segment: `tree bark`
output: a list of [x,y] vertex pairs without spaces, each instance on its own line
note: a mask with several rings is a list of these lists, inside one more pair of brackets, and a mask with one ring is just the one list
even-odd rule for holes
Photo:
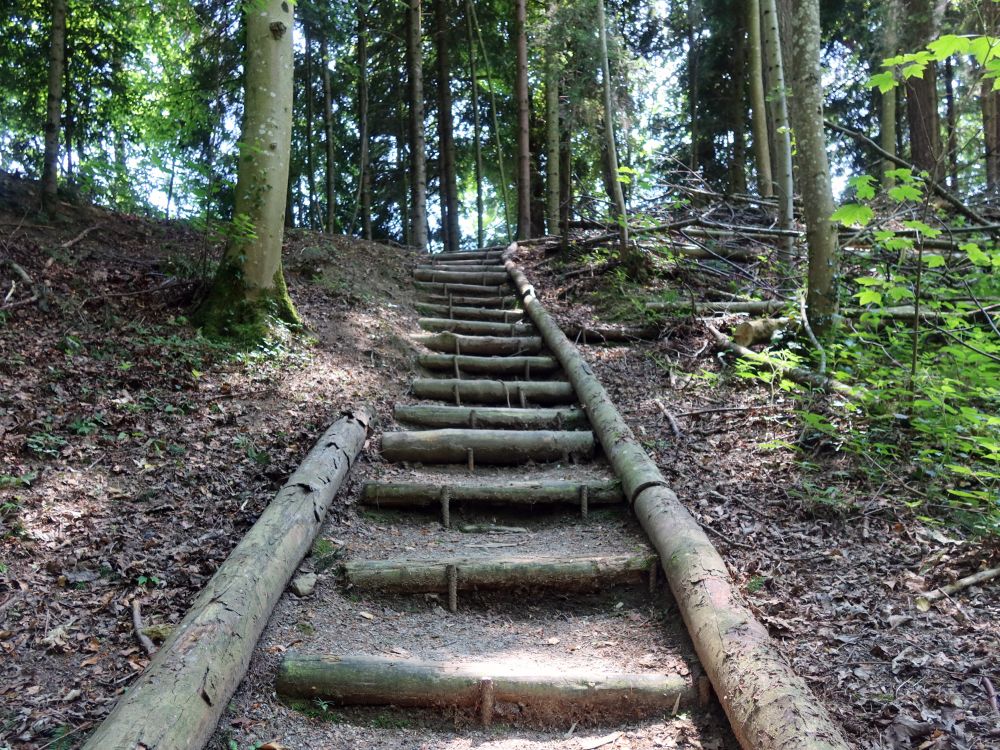
[[760,0],[747,0],[747,23],[749,35],[749,65],[753,144],[759,193],[762,197],[769,198],[773,196],[774,192],[767,124],[762,54]]
[[416,378],[410,383],[414,398],[449,401],[454,399],[462,404],[480,403],[491,404],[506,404],[510,407],[519,406],[526,409],[528,405],[554,405],[571,404],[576,401],[575,394],[571,386],[566,381],[506,381],[478,378],[474,379]]
[[746,144],[745,125],[747,117],[747,103],[745,93],[747,82],[747,51],[746,30],[742,27],[742,18],[735,26],[735,36],[732,65],[732,74],[730,82],[729,117],[733,141],[731,160],[729,167],[729,191],[735,194],[745,194],[747,190],[746,177]]
[[394,417],[399,423],[422,427],[444,428],[475,427],[498,429],[525,430],[544,430],[587,429],[589,424],[585,415],[580,410],[571,408],[528,408],[470,407],[423,405],[406,406],[397,404],[394,409]]
[[414,341],[435,352],[496,356],[517,355],[531,355],[538,354],[542,347],[541,339],[537,337],[518,338],[507,336],[464,336],[448,332],[415,336]]
[[618,480],[591,480],[585,481],[549,480],[534,482],[513,482],[483,485],[459,483],[443,487],[439,484],[369,482],[364,485],[362,496],[362,504],[388,508],[436,507],[441,504],[442,492],[447,491],[451,503],[492,504],[507,506],[543,504],[557,504],[580,506],[582,494],[586,489],[586,502],[591,505],[608,504],[621,504],[624,500]]
[[332,90],[328,41],[325,34],[321,46],[323,97],[324,95],[323,112],[325,156],[325,182],[326,206],[325,229],[328,234],[333,234],[336,230],[336,159],[333,129]]
[[491,285],[426,282],[415,281],[414,288],[419,292],[425,292],[430,294],[479,296],[487,298],[494,297],[504,297],[508,291],[506,285]]
[[957,132],[958,128],[954,84],[955,71],[952,56],[945,59],[944,73],[945,81],[946,119],[947,146],[946,161],[948,169],[948,185],[951,190],[958,191],[958,139]]
[[248,667],[257,641],[288,580],[310,547],[339,488],[363,446],[373,411],[365,406],[337,421],[313,448],[248,533],[220,567],[151,662],[83,746],[89,750],[106,750],[110,748],[201,748],[208,741]]
[[52,213],[56,208],[59,160],[59,146],[65,54],[66,30],[67,0],[52,0],[51,9],[51,23],[49,39],[48,82],[46,106],[46,119],[44,129],[44,152],[41,185],[41,199],[42,209],[47,213]]
[[[792,229],[794,221],[794,187],[793,182],[791,140],[783,60],[776,0],[760,0],[762,13],[762,31],[768,59],[768,80],[771,87],[771,102],[774,120],[774,162],[775,195],[779,204],[779,227],[784,230]],[[791,260],[793,240],[788,236],[782,241],[779,256],[786,262]]]
[[518,217],[517,238],[523,240],[531,237],[531,165],[530,142],[530,104],[528,92],[526,0],[515,0],[515,28],[516,63],[515,94],[518,116],[518,168],[517,175]]
[[596,0],[598,13],[598,28],[603,82],[604,128],[607,170],[610,176],[616,211],[619,221],[620,256],[624,264],[634,276],[640,274],[641,256],[638,251],[634,252],[630,249],[627,211],[619,175],[619,169],[614,124],[614,109],[612,101],[612,85],[609,60],[604,0]]
[[435,0],[435,38],[437,54],[437,81],[439,156],[439,178],[443,244],[445,252],[455,252],[459,250],[460,237],[452,109],[450,58],[449,51],[449,13],[448,0]]
[[468,374],[522,376],[526,378],[537,375],[542,376],[550,375],[558,370],[558,363],[550,357],[537,356],[482,357],[463,355],[434,354],[418,356],[417,365],[436,372],[457,372]]
[[384,433],[382,441],[382,451],[385,459],[392,462],[405,461],[431,463],[465,463],[468,459],[468,452],[472,450],[475,463],[495,465],[517,465],[531,461],[540,462],[562,461],[571,458],[590,459],[594,451],[594,438],[592,433],[585,431],[521,431],[482,429],[440,429],[415,432],[398,432]]
[[244,117],[234,209],[235,230],[208,297],[199,309],[198,317],[206,327],[226,335],[262,335],[272,315],[296,326],[300,321],[285,286],[281,257],[291,144],[293,75],[292,6],[282,0],[264,0],[245,11],[246,47]]
[[462,283],[489,286],[506,284],[508,280],[507,274],[499,266],[496,271],[476,272],[441,270],[431,267],[426,270],[415,270],[412,275],[416,281],[455,283]]
[[407,61],[408,67],[410,120],[411,198],[411,232],[410,243],[425,253],[428,248],[428,240],[426,206],[426,163],[424,129],[424,116],[421,37],[422,19],[421,0],[408,0],[407,27]]
[[[897,88],[893,89],[880,95],[880,144],[883,150],[893,155],[896,155],[897,127]],[[901,9],[899,0],[886,0],[885,7],[881,15],[883,29],[881,53],[883,60],[898,55],[898,28]],[[881,163],[881,182],[887,188],[894,186],[895,181],[887,174],[897,167],[891,160],[885,159]],[[877,70],[881,66],[875,66]]]
[[305,137],[307,152],[307,165],[308,207],[305,226],[312,228],[316,226],[318,216],[317,205],[315,148],[313,143],[315,114],[314,110],[312,48],[311,23],[303,23],[304,39],[303,93],[306,99],[306,120]]
[[699,123],[700,75],[700,43],[697,37],[701,27],[701,0],[688,0],[686,25],[687,47],[688,110],[691,145],[688,167],[692,172],[697,172],[699,167],[700,142],[701,138]]
[[[936,62],[928,62],[922,77],[911,77],[905,81],[908,123],[910,132],[911,160],[919,169],[926,170],[937,183],[944,174],[943,152],[940,119],[938,108],[937,71]],[[904,0],[903,5],[905,29],[904,45],[909,52],[917,52],[938,35],[947,0]]]
[[808,247],[808,284],[806,302],[808,319],[814,333],[820,337],[827,335],[833,327],[837,310],[837,228],[830,219],[835,209],[832,192],[824,126],[821,60],[821,37],[819,0],[795,0],[791,20],[796,32],[790,42],[793,50],[792,81],[793,123],[796,136],[800,190],[802,194]]
[[482,138],[479,99],[479,83],[477,65],[476,51],[471,4],[473,0],[465,0],[465,14],[466,20],[470,83],[470,100],[473,117],[473,129],[475,160],[475,166],[477,233],[477,248],[482,249],[485,243],[484,230],[483,164],[482,149]]
[[369,8],[367,0],[360,0],[357,9],[358,37],[358,118],[360,146],[359,205],[362,237],[367,240],[372,240],[371,194],[372,180],[370,158],[369,88],[368,79],[368,16]]
[[415,307],[418,313],[424,316],[442,318],[450,318],[458,320],[477,321],[489,321],[505,323],[515,323],[521,321],[524,315],[523,311],[461,306],[449,306],[445,304],[417,303]]
[[552,235],[559,235],[560,207],[560,155],[559,70],[560,64],[558,50],[556,43],[556,18],[558,10],[558,0],[549,0],[547,35],[545,50],[546,142],[546,192],[547,234]]
[[[994,78],[982,80],[981,89],[981,105],[984,136],[984,153],[987,189],[996,192],[1000,187],[1000,91],[993,91]],[[1000,5],[990,0],[983,0],[981,10],[985,25],[985,33],[995,37],[1000,35]]]
[[524,337],[535,335],[536,331],[533,326],[529,324],[447,319],[448,318],[419,318],[418,324],[422,330],[435,333],[440,332],[450,332],[461,335],[501,336]]

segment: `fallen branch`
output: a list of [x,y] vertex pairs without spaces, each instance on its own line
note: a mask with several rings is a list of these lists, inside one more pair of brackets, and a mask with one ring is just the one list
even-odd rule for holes
[[942,599],[972,586],[989,581],[1000,576],[1000,566],[989,569],[983,570],[958,580],[951,584],[941,587],[929,592],[920,598],[928,603]]
[[655,404],[667,420],[676,438],[679,440],[683,439],[683,434],[678,425],[674,416],[659,399],[654,399]]
[[63,243],[59,247],[62,249],[68,249],[82,240],[91,232],[103,225],[100,221],[99,223],[85,229],[73,238]]
[[144,632],[144,627],[141,615],[139,598],[134,598],[131,603],[132,618],[133,626],[137,640],[150,657],[154,656],[157,650],[153,642]]

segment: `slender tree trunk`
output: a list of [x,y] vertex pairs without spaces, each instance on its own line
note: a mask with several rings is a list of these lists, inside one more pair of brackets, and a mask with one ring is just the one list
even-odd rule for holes
[[367,0],[362,0],[358,3],[357,12],[358,36],[357,52],[358,56],[358,106],[360,150],[359,199],[362,237],[367,240],[372,240],[371,193],[370,134],[369,110],[368,59],[368,35],[367,20],[369,9]]
[[412,228],[411,243],[422,251],[427,251],[428,245],[426,206],[426,159],[425,152],[421,38],[422,34],[421,0],[409,0],[407,23],[407,56],[410,102],[410,150],[411,172],[411,224]]
[[[981,88],[981,105],[984,135],[984,153],[987,189],[996,192],[1000,186],[1000,91],[993,91],[994,78],[983,80]],[[1000,5],[990,0],[982,0],[981,10],[985,25],[984,33],[995,37],[1000,36]]]
[[[897,123],[897,88],[880,95],[880,146],[891,155],[896,155]],[[882,56],[885,60],[898,54],[898,28],[900,9],[899,0],[886,0],[885,8],[882,14],[883,36]],[[895,182],[887,173],[897,168],[897,164],[887,159],[881,162],[882,184],[890,188]]]
[[450,60],[448,47],[450,43],[448,31],[450,17],[448,0],[435,0],[435,15],[438,73],[438,119],[442,228],[445,241],[445,252],[458,252],[460,243],[459,215],[453,128]]
[[560,203],[559,220],[559,231],[564,239],[564,250],[568,235],[568,229],[573,203],[572,162],[572,136],[569,130],[563,130],[560,139],[559,164],[559,199]]
[[199,316],[206,327],[222,333],[247,335],[242,326],[252,326],[258,336],[272,314],[294,325],[300,321],[286,289],[281,263],[286,187],[288,183],[292,121],[293,59],[293,17],[291,6],[283,0],[263,0],[245,11],[246,43],[244,117],[234,209],[234,232],[208,298],[199,311]]
[[952,56],[945,59],[945,70],[946,123],[947,141],[947,160],[949,180],[949,185],[952,191],[956,191],[958,187],[958,151],[957,128],[957,114],[954,89],[954,80],[955,70]]
[[324,98],[323,109],[325,155],[326,166],[325,177],[326,209],[325,229],[328,234],[333,234],[336,230],[336,162],[333,123],[332,100],[332,88],[328,42],[324,35],[321,50],[323,70],[322,77]]
[[747,119],[745,90],[747,74],[747,52],[746,33],[740,22],[736,20],[735,43],[733,53],[730,104],[730,120],[733,138],[732,157],[730,165],[730,190],[735,193],[745,193],[747,188],[746,179],[746,148],[745,125]]
[[57,201],[57,192],[60,126],[65,53],[67,0],[53,0],[49,47],[49,61],[46,122],[44,128],[44,154],[41,185],[41,200],[43,211],[50,212],[54,211]]
[[817,336],[824,336],[831,330],[837,310],[837,291],[835,283],[837,271],[837,231],[830,219],[834,209],[823,117],[823,91],[820,59],[821,39],[819,0],[794,0],[791,20],[796,32],[790,41],[793,53],[791,92],[793,123],[796,135],[799,183],[802,194],[807,231],[808,263],[807,311],[809,323]]
[[606,21],[605,17],[604,0],[597,0],[599,38],[603,83],[604,123],[607,171],[610,175],[615,204],[619,222],[621,257],[627,267],[634,273],[638,272],[640,259],[637,254],[633,255],[630,250],[627,211],[622,190],[621,183],[618,179],[619,173],[614,128],[614,110],[612,102],[612,85],[608,52]]
[[473,116],[475,163],[475,168],[477,227],[477,248],[482,249],[484,245],[484,215],[482,137],[480,116],[479,97],[479,84],[477,66],[476,51],[471,6],[472,0],[466,0],[465,5],[470,81],[470,100]]
[[689,0],[687,14],[687,52],[689,123],[691,143],[691,150],[688,167],[694,172],[698,170],[699,165],[700,133],[698,116],[700,91],[699,86],[700,67],[699,50],[700,44],[697,38],[701,22],[701,5],[700,0]]
[[546,138],[547,224],[547,234],[552,235],[559,234],[559,199],[560,195],[559,148],[560,123],[559,116],[559,65],[558,48],[556,44],[556,18],[558,10],[558,0],[549,0],[547,36],[545,51]]
[[[918,168],[928,171],[935,181],[939,181],[944,171],[940,117],[938,109],[937,70],[936,63],[929,62],[922,77],[912,77],[906,80],[907,118],[910,130],[911,160]],[[904,0],[903,16],[907,23],[905,45],[908,51],[916,52],[938,35],[946,0]]]
[[310,228],[315,227],[318,213],[317,208],[317,196],[315,175],[316,167],[313,138],[315,117],[313,91],[312,41],[309,24],[304,24],[304,79],[303,92],[306,99],[306,130],[305,137],[307,152],[306,164],[308,192],[308,207],[305,225]]
[[531,165],[530,142],[530,105],[528,93],[526,9],[526,0],[515,0],[516,71],[515,86],[515,96],[518,114],[518,162],[517,181],[518,203],[518,224],[517,235],[518,239],[528,239],[531,235]]
[[404,95],[402,91],[398,92],[396,126],[396,162],[397,188],[399,197],[400,241],[405,246],[411,245],[411,222],[409,201],[410,189],[409,173],[406,167],[407,161],[406,151],[407,145],[407,135],[406,106],[404,100]]
[[773,180],[771,172],[771,159],[768,136],[761,38],[760,0],[747,0],[747,23],[749,35],[750,96],[751,102],[753,145],[757,172],[758,192],[763,197],[773,197]]
[[[771,98],[774,115],[775,163],[775,182],[776,194],[779,204],[779,226],[783,229],[791,229],[794,221],[793,204],[793,185],[791,139],[789,123],[784,70],[776,0],[761,0],[763,40],[767,50],[768,62],[768,77],[771,87]],[[780,256],[785,263],[791,260],[793,239],[789,237],[782,241]]]

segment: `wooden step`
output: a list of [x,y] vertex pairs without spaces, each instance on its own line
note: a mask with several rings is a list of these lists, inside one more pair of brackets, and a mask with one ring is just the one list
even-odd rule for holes
[[589,423],[584,412],[574,408],[529,409],[520,408],[470,407],[427,405],[398,405],[394,406],[394,417],[398,423],[419,427],[442,428],[457,427],[528,430],[562,430],[589,429]]
[[469,284],[487,286],[506,284],[509,280],[506,271],[499,270],[476,272],[429,269],[424,271],[418,268],[413,271],[413,277],[418,281],[424,282]]
[[417,299],[422,303],[442,305],[471,306],[482,308],[505,309],[516,309],[519,304],[518,298],[512,295],[497,297],[473,297],[454,295],[449,296],[438,294],[420,294]]
[[555,358],[544,356],[483,356],[440,354],[425,354],[418,356],[418,365],[434,372],[440,372],[500,375],[514,375],[529,378],[534,375],[547,375],[558,371],[560,367]]
[[418,318],[418,324],[421,329],[431,332],[450,332],[463,335],[524,337],[536,335],[537,331],[533,325],[518,323],[508,323],[484,321],[458,320],[443,318]]
[[[402,558],[383,560],[357,560],[344,563],[343,569],[346,582],[357,589],[412,593],[425,593],[488,589],[492,590],[536,586],[575,590],[599,587],[619,583],[638,583],[647,579],[659,560],[653,551],[640,553],[599,556],[562,557],[498,557],[480,558],[462,557],[427,559]],[[458,577],[452,585],[448,580],[453,577]]]
[[498,249],[496,250],[466,251],[452,252],[443,252],[430,255],[429,258],[432,263],[452,261],[501,262],[504,250]]
[[542,349],[542,341],[540,337],[480,336],[468,336],[447,332],[414,336],[414,341],[433,351],[457,354],[488,355],[537,355]]
[[412,393],[418,398],[452,401],[459,406],[465,403],[490,404],[503,404],[525,408],[530,404],[570,404],[576,402],[576,395],[571,384],[564,381],[509,381],[478,379],[452,379],[418,378],[411,383]]
[[525,317],[525,312],[521,309],[502,309],[484,308],[476,306],[462,306],[442,304],[434,304],[418,302],[415,306],[418,312],[428,317],[467,320],[492,321],[496,322],[509,323],[521,322]]
[[489,285],[460,283],[447,283],[414,281],[414,289],[419,292],[448,296],[448,294],[478,297],[502,297],[511,295],[511,287],[507,284],[493,284]]
[[364,484],[361,499],[362,504],[384,508],[440,508],[445,497],[449,504],[491,505],[506,506],[563,505],[584,509],[594,505],[622,504],[624,500],[619,480],[605,480],[572,481],[562,480],[528,481],[482,484],[457,483],[385,482],[368,482]]
[[419,265],[414,268],[414,272],[423,271],[429,272],[454,271],[472,273],[493,273],[500,272],[506,274],[505,267],[501,264],[486,264],[488,265],[451,262],[452,263],[442,263],[430,265]]
[[382,454],[386,460],[431,463],[468,463],[471,468],[478,464],[513,465],[536,462],[569,461],[573,459],[589,459],[594,455],[595,439],[590,431],[576,431],[472,429],[440,429],[423,431],[391,432],[382,435]]
[[345,705],[386,705],[416,707],[475,709],[482,724],[489,725],[497,715],[538,716],[548,722],[560,717],[567,721],[580,715],[623,720],[662,716],[681,709],[689,710],[700,705],[698,687],[690,676],[650,673],[625,674],[564,669],[554,666],[535,666],[516,661],[488,662],[427,662],[418,660],[356,654],[331,656],[288,653],[283,659],[276,678],[275,689],[282,697],[325,701]]

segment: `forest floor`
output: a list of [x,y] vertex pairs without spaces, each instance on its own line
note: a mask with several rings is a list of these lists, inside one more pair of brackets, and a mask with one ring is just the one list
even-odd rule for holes
[[[75,748],[149,660],[134,636],[130,602],[136,598],[155,641],[175,622],[327,425],[344,409],[363,400],[375,404],[384,425],[415,373],[410,335],[416,328],[408,273],[417,256],[404,249],[297,231],[289,235],[285,258],[290,290],[309,332],[247,351],[208,341],[186,323],[199,267],[219,248],[182,223],[154,221],[72,205],[52,225],[38,224],[31,212],[33,186],[5,178],[0,185],[0,258],[16,262],[43,298],[0,313],[0,748]],[[721,551],[743,591],[788,658],[860,748],[993,748],[1000,742],[995,688],[1000,682],[1000,585],[971,588],[922,610],[916,596],[998,560],[996,544],[918,519],[905,505],[906,489],[891,477],[877,478],[829,438],[809,444],[807,454],[793,448],[802,433],[797,397],[738,376],[696,320],[676,319],[656,342],[581,347],[626,418]],[[241,689],[213,742],[219,747],[251,747],[268,739],[298,748],[282,736],[269,686],[276,653],[315,632],[316,600],[285,598],[266,634],[246,687]],[[379,711],[343,716],[345,742],[420,747],[577,747],[564,733],[448,738],[452,720]],[[611,276],[564,275],[577,265],[526,252],[520,256],[545,303],[567,323],[605,318],[617,291]],[[335,503],[320,544],[304,565],[313,569],[348,537],[363,537],[383,520],[357,511],[352,502],[364,472],[377,464],[377,429],[358,468]],[[720,740],[695,723],[663,732],[648,747],[719,747]],[[655,618],[606,624],[596,614],[594,628],[642,642]],[[22,280],[4,264],[0,278],[7,305],[31,297]],[[645,747],[626,732],[608,748]],[[330,718],[313,714],[302,722],[320,723]]]

